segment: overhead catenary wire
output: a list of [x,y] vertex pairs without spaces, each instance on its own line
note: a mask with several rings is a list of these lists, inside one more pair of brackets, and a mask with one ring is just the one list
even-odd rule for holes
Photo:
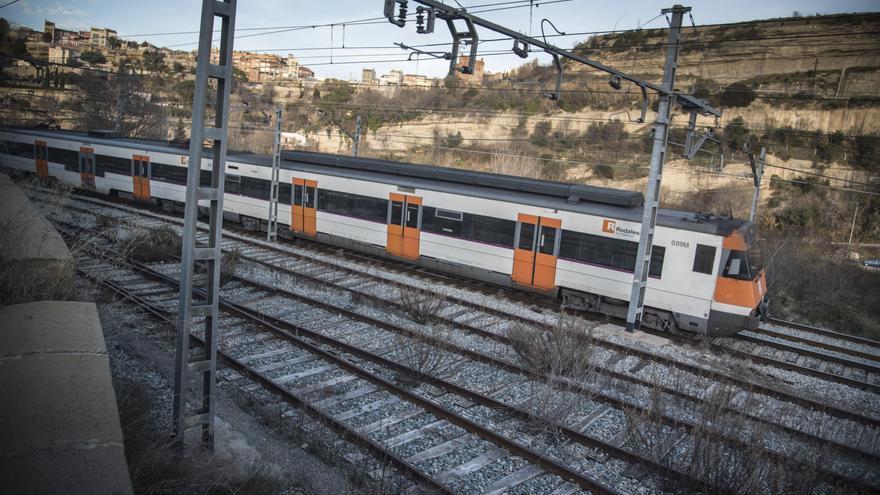
[[[272,31],[236,36],[236,40],[243,38],[271,35],[308,29],[315,29],[325,27],[331,27],[345,24],[351,26],[358,26],[378,24],[383,24],[387,22],[383,16],[378,18],[370,18],[351,21],[339,21],[331,23],[282,27]],[[516,8],[527,7],[528,3],[524,5],[515,5],[504,7],[488,8],[479,10],[480,6],[475,6],[470,8],[475,9],[470,13],[481,13],[512,9]],[[543,5],[550,4],[570,2],[575,0],[540,0],[539,3]],[[195,45],[199,42],[178,43],[180,44],[165,45],[163,48],[169,48]],[[188,33],[180,32],[174,34],[198,34],[198,32],[192,32]],[[500,2],[494,5],[505,3],[517,3],[524,0],[518,0],[518,2]],[[406,15],[409,17],[416,14],[413,12]],[[494,4],[487,4],[483,6],[490,6]]]

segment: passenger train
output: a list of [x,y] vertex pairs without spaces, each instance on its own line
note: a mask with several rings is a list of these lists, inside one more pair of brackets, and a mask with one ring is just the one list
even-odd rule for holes
[[[408,262],[444,272],[556,297],[568,308],[625,317],[633,279],[643,200],[642,193],[413,164],[297,151],[283,151],[280,173],[279,236],[312,238],[325,243]],[[710,335],[728,335],[755,328],[767,309],[766,282],[754,223],[698,213],[659,210],[642,324],[661,331],[686,331]],[[0,129],[0,159],[3,165],[97,192],[157,204],[169,210],[183,210],[188,150],[160,142],[113,137],[107,134],[23,129]],[[229,153],[226,161],[224,217],[249,229],[266,229],[269,206],[271,156]],[[210,158],[201,163],[203,183],[210,175]]]

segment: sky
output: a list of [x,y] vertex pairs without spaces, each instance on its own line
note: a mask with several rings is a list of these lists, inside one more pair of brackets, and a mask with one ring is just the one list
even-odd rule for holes
[[[292,53],[303,65],[311,67],[319,78],[359,79],[362,68],[374,68],[380,75],[395,67],[407,73],[440,78],[447,73],[449,62],[422,55],[407,61],[410,53],[394,46],[395,41],[409,45],[438,43],[443,45],[425,50],[450,51],[451,39],[445,24],[439,21],[433,34],[419,35],[411,21],[402,29],[384,20],[357,25],[351,21],[383,17],[383,0],[240,0],[238,4],[235,49],[265,51],[285,55]],[[146,1],[110,0],[20,0],[0,10],[0,16],[25,26],[41,30],[44,18],[53,21],[61,28],[84,30],[93,26],[113,28],[123,37],[181,50],[194,50],[197,44],[201,2],[197,0],[152,0]],[[532,0],[537,6],[529,8],[529,1],[493,0],[459,0],[460,4],[479,16],[518,31],[540,37],[541,20],[546,18],[562,31],[568,33],[632,29],[638,27],[666,27],[665,17],[655,18],[662,8],[671,6],[674,0],[618,0],[614,1],[580,0]],[[692,7],[693,20],[697,25],[734,22],[789,16],[796,10],[804,15],[880,11],[880,0],[789,0],[773,1],[747,0],[727,1],[699,0],[684,4]],[[503,72],[526,62],[513,54],[492,55],[486,53],[486,71]],[[570,48],[587,35],[571,35],[547,40],[561,47]],[[481,44],[481,53],[508,50],[513,43],[507,41]],[[533,54],[543,64],[551,62],[547,54]],[[496,38],[495,33],[479,30],[482,39]],[[410,12],[419,4],[410,1]],[[547,35],[553,29],[545,23]],[[448,4],[455,4],[455,0],[444,0]],[[191,33],[161,35],[187,31]],[[316,25],[320,27],[290,28]],[[691,25],[687,16],[684,25]]]

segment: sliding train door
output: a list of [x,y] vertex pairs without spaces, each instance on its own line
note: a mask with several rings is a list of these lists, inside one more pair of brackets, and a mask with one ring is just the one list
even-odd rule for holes
[[394,193],[390,193],[387,227],[387,241],[386,248],[387,252],[393,255],[414,260],[419,258],[420,233],[422,208],[422,198]]
[[83,188],[94,190],[96,186],[95,181],[96,170],[95,159],[95,153],[93,148],[85,147],[80,147],[79,158],[79,170],[81,178],[81,184]]
[[48,178],[48,147],[46,142],[42,141],[35,141],[34,146],[34,152],[36,171],[39,178]]
[[294,178],[293,181],[292,215],[291,228],[294,232],[311,236],[316,236],[317,230],[316,214],[317,200],[317,182],[313,180],[307,180],[299,178]]
[[149,156],[143,155],[133,155],[132,165],[133,194],[135,199],[144,200],[149,200],[151,196],[150,186],[151,172],[151,165]]
[[512,280],[518,284],[545,290],[555,289],[555,278],[557,261],[561,236],[561,220],[525,214],[519,214],[516,230]]

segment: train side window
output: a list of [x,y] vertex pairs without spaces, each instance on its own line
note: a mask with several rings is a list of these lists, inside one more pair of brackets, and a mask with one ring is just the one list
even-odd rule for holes
[[713,270],[716,248],[712,246],[697,244],[696,253],[693,265],[693,271],[699,273],[711,275]]
[[[562,233],[559,257],[631,272],[634,270],[638,249],[638,242],[623,240],[565,230]],[[665,248],[661,246],[653,246],[652,250],[649,276],[658,278],[662,277],[662,269],[665,257]]]
[[316,202],[317,198],[316,192],[316,188],[312,186],[307,186],[305,189],[304,206],[308,208],[316,208]]
[[241,183],[240,176],[229,174],[225,174],[225,193],[239,195],[241,192]]
[[[659,278],[662,276],[662,269],[665,257],[665,248],[661,246],[652,246],[652,252],[649,272],[649,276]],[[633,267],[635,266],[635,262],[633,262]]]
[[386,223],[388,218],[388,204],[387,200],[362,195],[350,194],[318,188],[317,191],[317,210],[326,212],[355,218],[359,218],[377,222]]
[[34,144],[28,143],[20,143],[9,141],[5,142],[5,148],[9,151],[8,155],[9,154],[31,159],[35,158],[35,148]]
[[418,228],[419,222],[419,217],[420,205],[416,204],[407,204],[406,221],[405,226],[412,228]]
[[541,253],[553,255],[556,241],[556,228],[552,227],[542,226],[539,241],[539,249]]
[[438,209],[434,211],[433,227],[432,231],[459,237],[462,235],[462,225],[463,213]]
[[516,222],[512,220],[508,220],[473,214],[465,214],[464,217],[462,235],[464,238],[474,240],[479,242],[507,247],[512,247],[514,243],[514,239],[516,228]]
[[522,223],[520,226],[520,236],[518,242],[518,248],[526,250],[532,250],[534,245],[535,225],[527,223]]
[[104,177],[106,173],[111,173],[119,175],[130,176],[131,174],[131,160],[126,158],[122,158],[105,155],[95,155],[96,167],[96,175]]
[[290,204],[291,200],[291,185],[287,183],[279,183],[279,199],[278,197],[279,204],[286,204],[284,205]]
[[271,183],[270,181],[249,177],[241,177],[241,194],[244,196],[269,201]]
[[152,179],[155,180],[172,183],[173,184],[186,185],[188,177],[188,171],[186,167],[157,163],[152,163]]
[[63,165],[66,171],[78,172],[78,152],[74,151],[50,147],[49,150],[49,161],[55,163]]
[[441,218],[458,221],[462,221],[463,215],[461,212],[457,212],[445,210],[437,209],[435,212],[435,216]]
[[293,198],[293,205],[298,206],[303,206],[303,186],[300,184],[296,184],[293,189],[294,193]]
[[389,225],[403,225],[403,202],[399,201],[391,201],[390,208],[390,218]]

